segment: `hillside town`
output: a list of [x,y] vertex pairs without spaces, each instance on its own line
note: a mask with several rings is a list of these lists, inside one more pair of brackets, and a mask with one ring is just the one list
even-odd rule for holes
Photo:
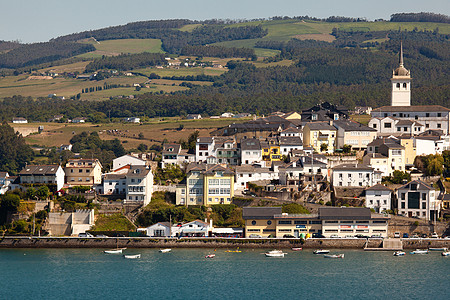
[[[121,212],[131,221],[149,205],[155,192],[170,194],[175,205],[188,207],[238,204],[242,208],[243,228],[215,226],[212,219],[177,222],[168,219],[135,230],[145,236],[157,237],[184,236],[207,237],[213,236],[259,238],[358,237],[393,237],[400,222],[409,224],[402,233],[406,237],[419,227],[425,236],[442,236],[448,228],[441,222],[450,215],[450,189],[443,175],[443,166],[439,165],[440,170],[424,167],[420,157],[450,154],[450,109],[439,105],[411,106],[411,73],[403,64],[403,52],[400,51],[399,66],[393,71],[391,105],[375,108],[357,107],[351,113],[348,108],[325,101],[300,112],[274,112],[268,116],[256,117],[244,123],[236,123],[211,131],[210,136],[196,136],[195,149],[187,149],[178,143],[163,143],[160,162],[154,161],[154,155],[131,153],[114,159],[110,170],[105,171],[99,159],[82,157],[68,159],[64,165],[27,165],[15,176],[0,171],[0,192],[19,190],[25,193],[30,187],[51,186],[55,196],[71,192],[85,195],[101,206],[104,213]],[[70,212],[47,201],[36,201],[36,210],[45,208],[50,213],[41,231],[51,235],[84,235],[95,223],[94,209],[90,208]],[[162,182],[154,177],[157,168],[165,169],[180,168],[184,175],[180,181],[173,179]],[[281,204],[296,203],[305,206],[311,213],[299,214],[282,212]],[[367,125],[355,121],[350,114],[371,115]],[[192,119],[199,119],[201,115],[188,115]],[[64,148],[70,152],[71,146],[66,144]],[[20,213],[10,219],[20,219]]]

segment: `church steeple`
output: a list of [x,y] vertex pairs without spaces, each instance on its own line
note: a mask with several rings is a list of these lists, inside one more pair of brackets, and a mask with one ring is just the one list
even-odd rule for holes
[[393,71],[393,75],[391,79],[392,85],[392,93],[391,106],[410,106],[410,96],[411,92],[410,87],[411,79],[410,75],[410,71],[404,67],[403,52],[402,41],[400,45],[399,60],[399,67]]

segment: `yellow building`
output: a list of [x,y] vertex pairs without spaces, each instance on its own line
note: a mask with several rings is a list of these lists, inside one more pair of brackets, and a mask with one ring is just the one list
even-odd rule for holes
[[[322,152],[333,153],[336,145],[337,129],[328,122],[310,122],[305,125],[303,129],[303,142],[305,146],[309,146],[313,147],[315,151],[320,153]],[[324,144],[328,147],[325,151],[321,151],[321,145]]]
[[209,168],[206,164],[200,165],[192,164],[193,168],[188,166],[186,180],[179,184],[176,189],[176,205],[203,205],[208,206],[216,204],[231,204],[232,198],[234,195],[234,172],[220,165],[215,165]]
[[301,120],[301,115],[299,113],[295,112],[290,112],[283,115],[283,117],[284,119],[289,120]]
[[263,160],[268,162],[277,161],[281,161],[282,156],[281,153],[280,146],[277,138],[273,138],[269,137],[264,142],[260,142],[262,150],[262,156]]
[[282,207],[244,207],[243,212],[243,218],[245,222],[245,237],[250,238],[261,238],[274,237],[279,238],[319,237],[329,237],[333,236],[340,237],[353,237],[356,235],[364,235],[368,236],[375,235],[387,238],[389,217],[378,214],[372,214],[369,208],[349,208],[329,207],[319,208],[319,214],[292,214],[282,213]]
[[102,165],[98,159],[69,159],[64,168],[66,179],[66,183],[70,186],[92,186],[95,184],[100,184],[102,179]]
[[414,165],[414,161],[416,156],[416,149],[415,145],[414,140],[413,138],[402,138],[400,139],[400,143],[405,149],[405,165],[406,167],[410,167]]

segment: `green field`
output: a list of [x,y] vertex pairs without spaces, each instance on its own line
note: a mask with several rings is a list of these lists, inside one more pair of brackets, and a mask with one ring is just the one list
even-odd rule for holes
[[[402,23],[380,22],[342,23],[332,23],[308,21],[286,20],[277,20],[275,21],[259,21],[235,24],[229,25],[229,27],[245,26],[250,25],[262,25],[263,28],[268,29],[268,33],[265,37],[258,39],[239,40],[223,42],[212,44],[228,47],[241,47],[254,48],[256,42],[268,40],[277,41],[288,41],[292,38],[302,37],[302,35],[319,34],[330,34],[335,27],[346,31],[373,31],[398,30],[398,29],[411,31],[416,28],[419,30],[433,30],[439,27],[440,34],[450,34],[450,24],[419,22],[406,22]],[[272,56],[275,52],[262,52],[263,49],[255,48],[257,56]]]
[[96,58],[101,57],[104,55],[109,56],[113,56],[118,55],[124,53],[140,53],[144,52],[159,53],[165,53],[161,48],[161,40],[157,39],[121,39],[119,40],[111,40],[101,41],[97,43],[91,40],[87,41],[89,43],[95,46],[96,51],[83,54],[78,56],[85,58]]
[[212,68],[206,67],[208,68],[196,67],[192,67],[188,68],[181,68],[177,69],[173,68],[163,68],[165,69],[152,68],[138,69],[133,71],[136,72],[141,73],[148,76],[152,73],[154,73],[162,77],[169,76],[173,76],[204,75],[219,76],[227,71],[227,69],[216,68]]

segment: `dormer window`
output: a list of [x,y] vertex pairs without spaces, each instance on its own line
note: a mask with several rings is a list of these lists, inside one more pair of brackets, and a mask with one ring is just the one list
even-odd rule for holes
[[221,177],[223,176],[223,172],[221,171],[217,171],[216,174],[216,176]]

